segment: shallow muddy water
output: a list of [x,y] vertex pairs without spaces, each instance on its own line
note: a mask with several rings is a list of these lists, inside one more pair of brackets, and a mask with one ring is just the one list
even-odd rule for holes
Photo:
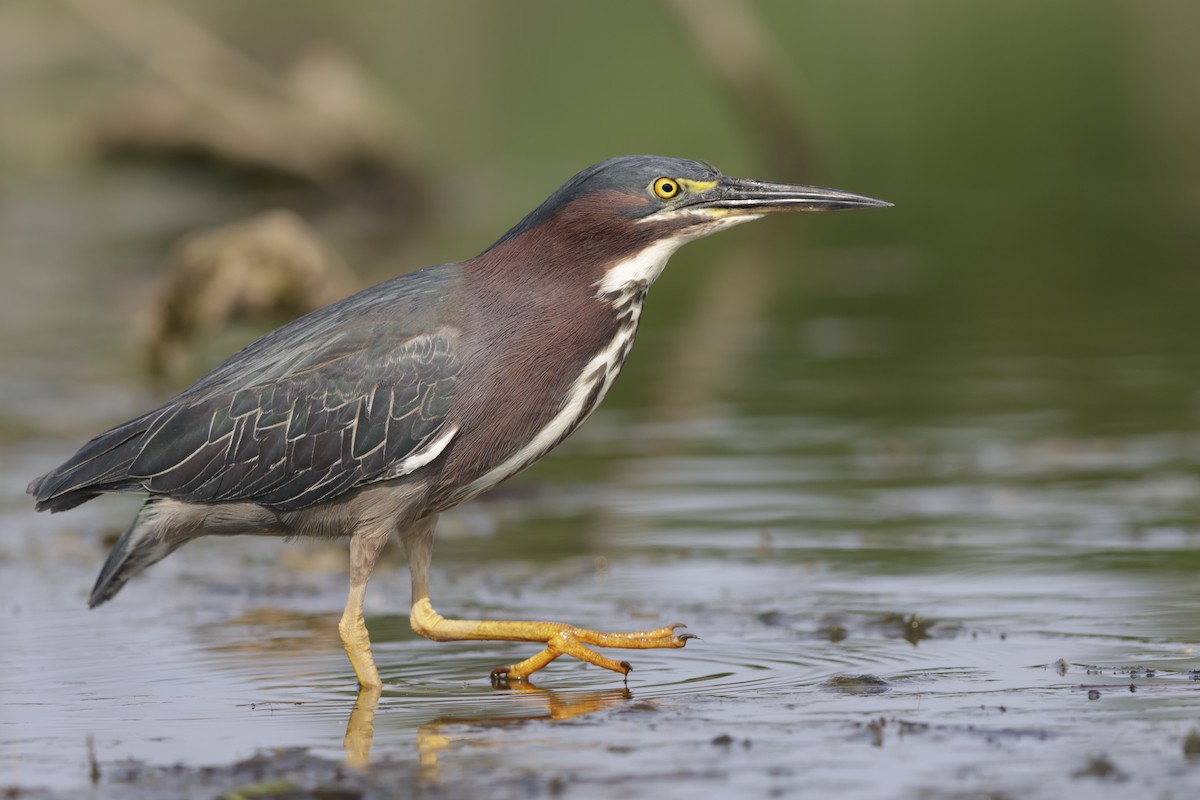
[[[1064,439],[1051,413],[926,423],[898,429],[833,417],[739,416],[722,407],[684,422],[642,422],[619,410],[599,414],[553,465],[494,498],[446,516],[435,560],[434,596],[439,606],[465,616],[561,618],[602,628],[632,629],[683,620],[701,637],[682,651],[632,652],[629,681],[562,660],[540,675],[536,689],[494,689],[488,669],[529,653],[519,645],[432,643],[413,636],[406,619],[407,573],[397,558],[373,580],[366,607],[385,688],[370,726],[352,718],[356,692],[334,628],[344,594],[344,555],[336,546],[245,539],[197,542],[146,573],[109,605],[89,613],[83,600],[105,551],[99,539],[123,526],[133,507],[121,501],[94,502],[83,515],[36,516],[15,499],[4,503],[3,724],[5,784],[73,791],[90,783],[89,738],[99,767],[98,796],[132,796],[150,765],[218,766],[289,747],[335,763],[347,745],[381,765],[363,791],[435,789],[449,794],[608,796],[615,790],[675,797],[725,790],[766,796],[834,792],[875,797],[1050,796],[1086,790],[1092,796],[1182,797],[1200,784],[1200,769],[1183,751],[1200,718],[1200,624],[1192,460],[1200,442],[1193,433]],[[40,439],[8,446],[4,482],[12,497],[58,443]],[[209,784],[196,780],[171,790],[204,796]],[[574,477],[602,464],[605,478]],[[310,768],[287,773],[301,786]]]

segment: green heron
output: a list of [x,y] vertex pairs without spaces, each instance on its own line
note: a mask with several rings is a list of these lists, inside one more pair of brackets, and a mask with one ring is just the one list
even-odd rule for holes
[[585,421],[609,390],[634,342],[646,291],[681,244],[772,212],[829,210],[886,206],[883,201],[826,188],[729,178],[703,162],[632,155],[601,162],[576,175],[480,255],[463,262],[430,267],[388,281],[297,319],[253,342],[168,403],[90,440],[71,459],[29,485],[39,510],[64,511],[106,492],[145,492],[149,497],[110,554],[89,597],[91,608],[112,598],[128,580],[197,536],[247,534],[350,539],[350,592],[338,630],[361,687],[381,686],[361,608],[367,583],[383,545],[397,533],[408,555],[412,584],[411,624],[415,632],[434,640],[497,640],[539,642],[545,649],[526,660],[492,671],[495,680],[522,680],[563,654],[627,675],[631,665],[602,655],[591,648],[681,648],[692,637],[675,624],[637,633],[602,633],[562,623],[446,619],[433,610],[427,580],[438,513],[478,495],[541,459]]

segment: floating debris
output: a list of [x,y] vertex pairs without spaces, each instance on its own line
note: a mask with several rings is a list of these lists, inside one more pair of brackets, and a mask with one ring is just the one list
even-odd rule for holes
[[1184,739],[1183,746],[1184,755],[1190,760],[1195,759],[1200,759],[1200,729],[1193,728]]
[[1124,781],[1128,779],[1127,775],[1121,770],[1105,755],[1093,756],[1084,767],[1072,773],[1073,777],[1079,778],[1092,777],[1109,781]]
[[883,693],[888,691],[892,688],[890,683],[879,676],[868,674],[859,675],[836,675],[823,682],[821,687],[845,694],[851,694],[866,695]]

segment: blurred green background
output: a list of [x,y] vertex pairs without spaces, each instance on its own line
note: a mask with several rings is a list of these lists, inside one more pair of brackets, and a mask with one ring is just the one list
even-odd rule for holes
[[[1074,0],[993,4],[923,1],[691,3],[693,18],[712,5],[751,27],[749,39],[730,25],[707,53],[676,3],[245,2],[172,2],[167,7],[268,74],[279,75],[313,47],[334,48],[359,67],[398,133],[392,144],[426,179],[419,223],[377,211],[370,226],[348,222],[373,204],[330,191],[323,198],[215,176],[204,165],[158,166],[99,157],[95,121],[130,84],[156,83],[186,95],[166,74],[209,80],[205,57],[156,30],[155,3],[13,2],[0,6],[0,190],[9,356],[22,360],[30,341],[18,335],[72,302],[70,289],[26,274],[61,267],[59,280],[101,290],[128,313],[174,237],[278,205],[297,207],[360,273],[372,278],[477,253],[571,173],[611,154],[646,152],[707,159],[731,174],[802,180],[873,194],[897,204],[885,213],[769,221],[782,268],[745,268],[750,287],[745,308],[719,310],[739,266],[728,262],[760,229],[742,230],[679,257],[653,298],[647,329],[713,325],[761,390],[736,398],[764,411],[823,402],[773,378],[778,373],[845,378],[856,385],[828,402],[880,414],[980,410],[957,392],[953,376],[981,369],[1007,389],[986,399],[1010,410],[1044,403],[1038,392],[1066,392],[1067,425],[1195,424],[1199,225],[1200,53],[1192,41],[1200,16],[1195,3]],[[645,405],[662,352],[687,344],[646,334],[631,366],[641,377],[619,382],[612,403]],[[53,351],[102,348],[107,367],[128,357],[127,342],[98,340],[65,322],[35,334]],[[719,79],[722,58],[769,74],[774,92],[757,99]],[[764,116],[798,132],[789,158]],[[718,397],[672,396],[672,403],[729,399]],[[719,281],[716,296],[703,303],[704,287]],[[1010,375],[1001,356],[1022,359]]]

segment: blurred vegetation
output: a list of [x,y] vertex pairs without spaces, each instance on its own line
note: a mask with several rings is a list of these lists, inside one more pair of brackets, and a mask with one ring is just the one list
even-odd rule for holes
[[[50,321],[41,346],[51,356],[104,351],[109,366],[132,357],[124,340],[100,337],[67,311],[96,293],[132,313],[172,242],[184,234],[282,206],[300,213],[365,280],[476,253],[577,169],[614,153],[651,152],[708,159],[731,174],[801,178],[895,201],[888,212],[773,220],[682,252],[654,294],[641,344],[609,405],[672,415],[715,402],[734,402],[750,413],[846,413],[905,418],[1057,408],[1082,429],[1193,427],[1200,404],[1197,249],[1200,244],[1199,52],[1191,38],[1200,20],[1195,2],[1082,0],[983,4],[938,0],[683,2],[365,2],[349,6],[306,0],[79,1],[11,0],[0,8],[0,167],[0,267],[19,298],[0,305],[11,329]],[[374,164],[397,163],[422,182],[387,193],[349,181],[265,179],[195,161],[144,163],[98,159],[117,102],[138,85],[227,84],[230,74],[278,89],[312,52],[337,53],[370,89]],[[213,66],[200,49],[156,40],[151,26],[163,7],[203,32],[239,67]],[[18,368],[25,346],[10,342],[0,352],[5,370]],[[661,376],[658,371],[689,356],[686,368]],[[685,373],[706,379],[674,392]]]

